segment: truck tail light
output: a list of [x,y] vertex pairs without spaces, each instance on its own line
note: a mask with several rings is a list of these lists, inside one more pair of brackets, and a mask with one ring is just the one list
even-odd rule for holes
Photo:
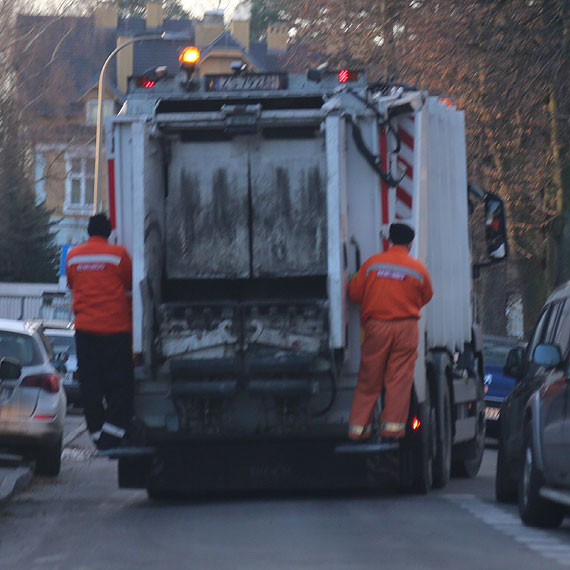
[[39,374],[35,375],[26,376],[21,382],[21,386],[26,387],[32,387],[39,388],[43,389],[49,393],[57,393],[59,389],[59,377],[55,374]]

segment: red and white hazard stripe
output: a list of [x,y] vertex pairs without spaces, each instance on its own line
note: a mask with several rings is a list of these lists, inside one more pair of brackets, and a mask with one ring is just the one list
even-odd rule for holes
[[[381,193],[382,225],[386,228],[393,220],[408,220],[412,217],[414,170],[414,115],[409,115],[400,118],[397,127],[397,132],[400,143],[400,150],[395,159],[397,168],[393,175],[398,180],[404,172],[404,176],[395,189],[395,200],[392,204],[394,209],[392,218],[390,211],[390,186],[385,182],[381,180]],[[388,129],[384,128],[380,133],[380,139],[379,143],[382,168],[390,169],[388,144],[391,150],[396,141],[389,140]],[[389,249],[389,241],[386,236],[383,240],[383,250]]]
[[414,117],[410,115],[401,118],[399,122],[397,131],[401,146],[400,151],[396,159],[398,172],[405,172],[405,175],[396,188],[395,218],[401,220],[409,219],[412,215],[413,191],[414,170],[413,172],[414,158]]

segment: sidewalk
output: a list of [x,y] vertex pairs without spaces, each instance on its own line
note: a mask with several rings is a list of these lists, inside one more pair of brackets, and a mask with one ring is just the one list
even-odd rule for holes
[[22,490],[30,483],[33,477],[33,471],[32,467],[21,463],[21,458],[12,455],[0,453],[0,504],[8,500],[13,494]]

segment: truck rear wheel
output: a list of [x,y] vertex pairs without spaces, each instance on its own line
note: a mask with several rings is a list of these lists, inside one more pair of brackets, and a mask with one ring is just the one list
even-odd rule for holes
[[[435,435],[435,450],[432,469],[433,477],[433,487],[437,489],[442,488],[449,482],[451,469],[452,434],[451,427],[451,409],[449,387],[446,374],[446,369],[450,362],[449,356],[444,352],[433,354],[435,381],[436,389],[441,389],[443,397],[432,402],[432,407],[435,411],[434,424],[432,427]],[[441,402],[442,409],[438,411],[438,406]]]
[[476,413],[477,421],[475,437],[471,440],[460,444],[454,451],[455,455],[452,459],[452,475],[467,478],[473,478],[477,476],[482,462],[485,446],[486,428],[484,412],[483,389],[481,379],[478,371],[479,367],[477,365],[474,372],[477,388]]
[[433,451],[435,443],[435,434],[432,423],[432,412],[428,390],[426,400],[418,406],[417,415],[420,422],[420,429],[416,432],[409,430],[400,446],[400,478],[402,487],[406,487],[417,493],[426,494],[431,489],[433,482],[432,474],[433,466]]

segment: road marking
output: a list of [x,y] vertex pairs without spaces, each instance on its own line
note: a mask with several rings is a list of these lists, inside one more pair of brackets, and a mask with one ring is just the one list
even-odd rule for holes
[[464,494],[446,494],[445,498],[465,509],[477,518],[530,549],[540,555],[565,567],[570,567],[570,546],[563,543],[555,537],[551,536],[548,531],[524,526],[520,519],[496,506],[484,502],[474,495]]
[[82,421],[82,423],[75,429],[66,436],[63,440],[63,447],[67,446],[74,440],[86,431],[87,427],[84,421]]

